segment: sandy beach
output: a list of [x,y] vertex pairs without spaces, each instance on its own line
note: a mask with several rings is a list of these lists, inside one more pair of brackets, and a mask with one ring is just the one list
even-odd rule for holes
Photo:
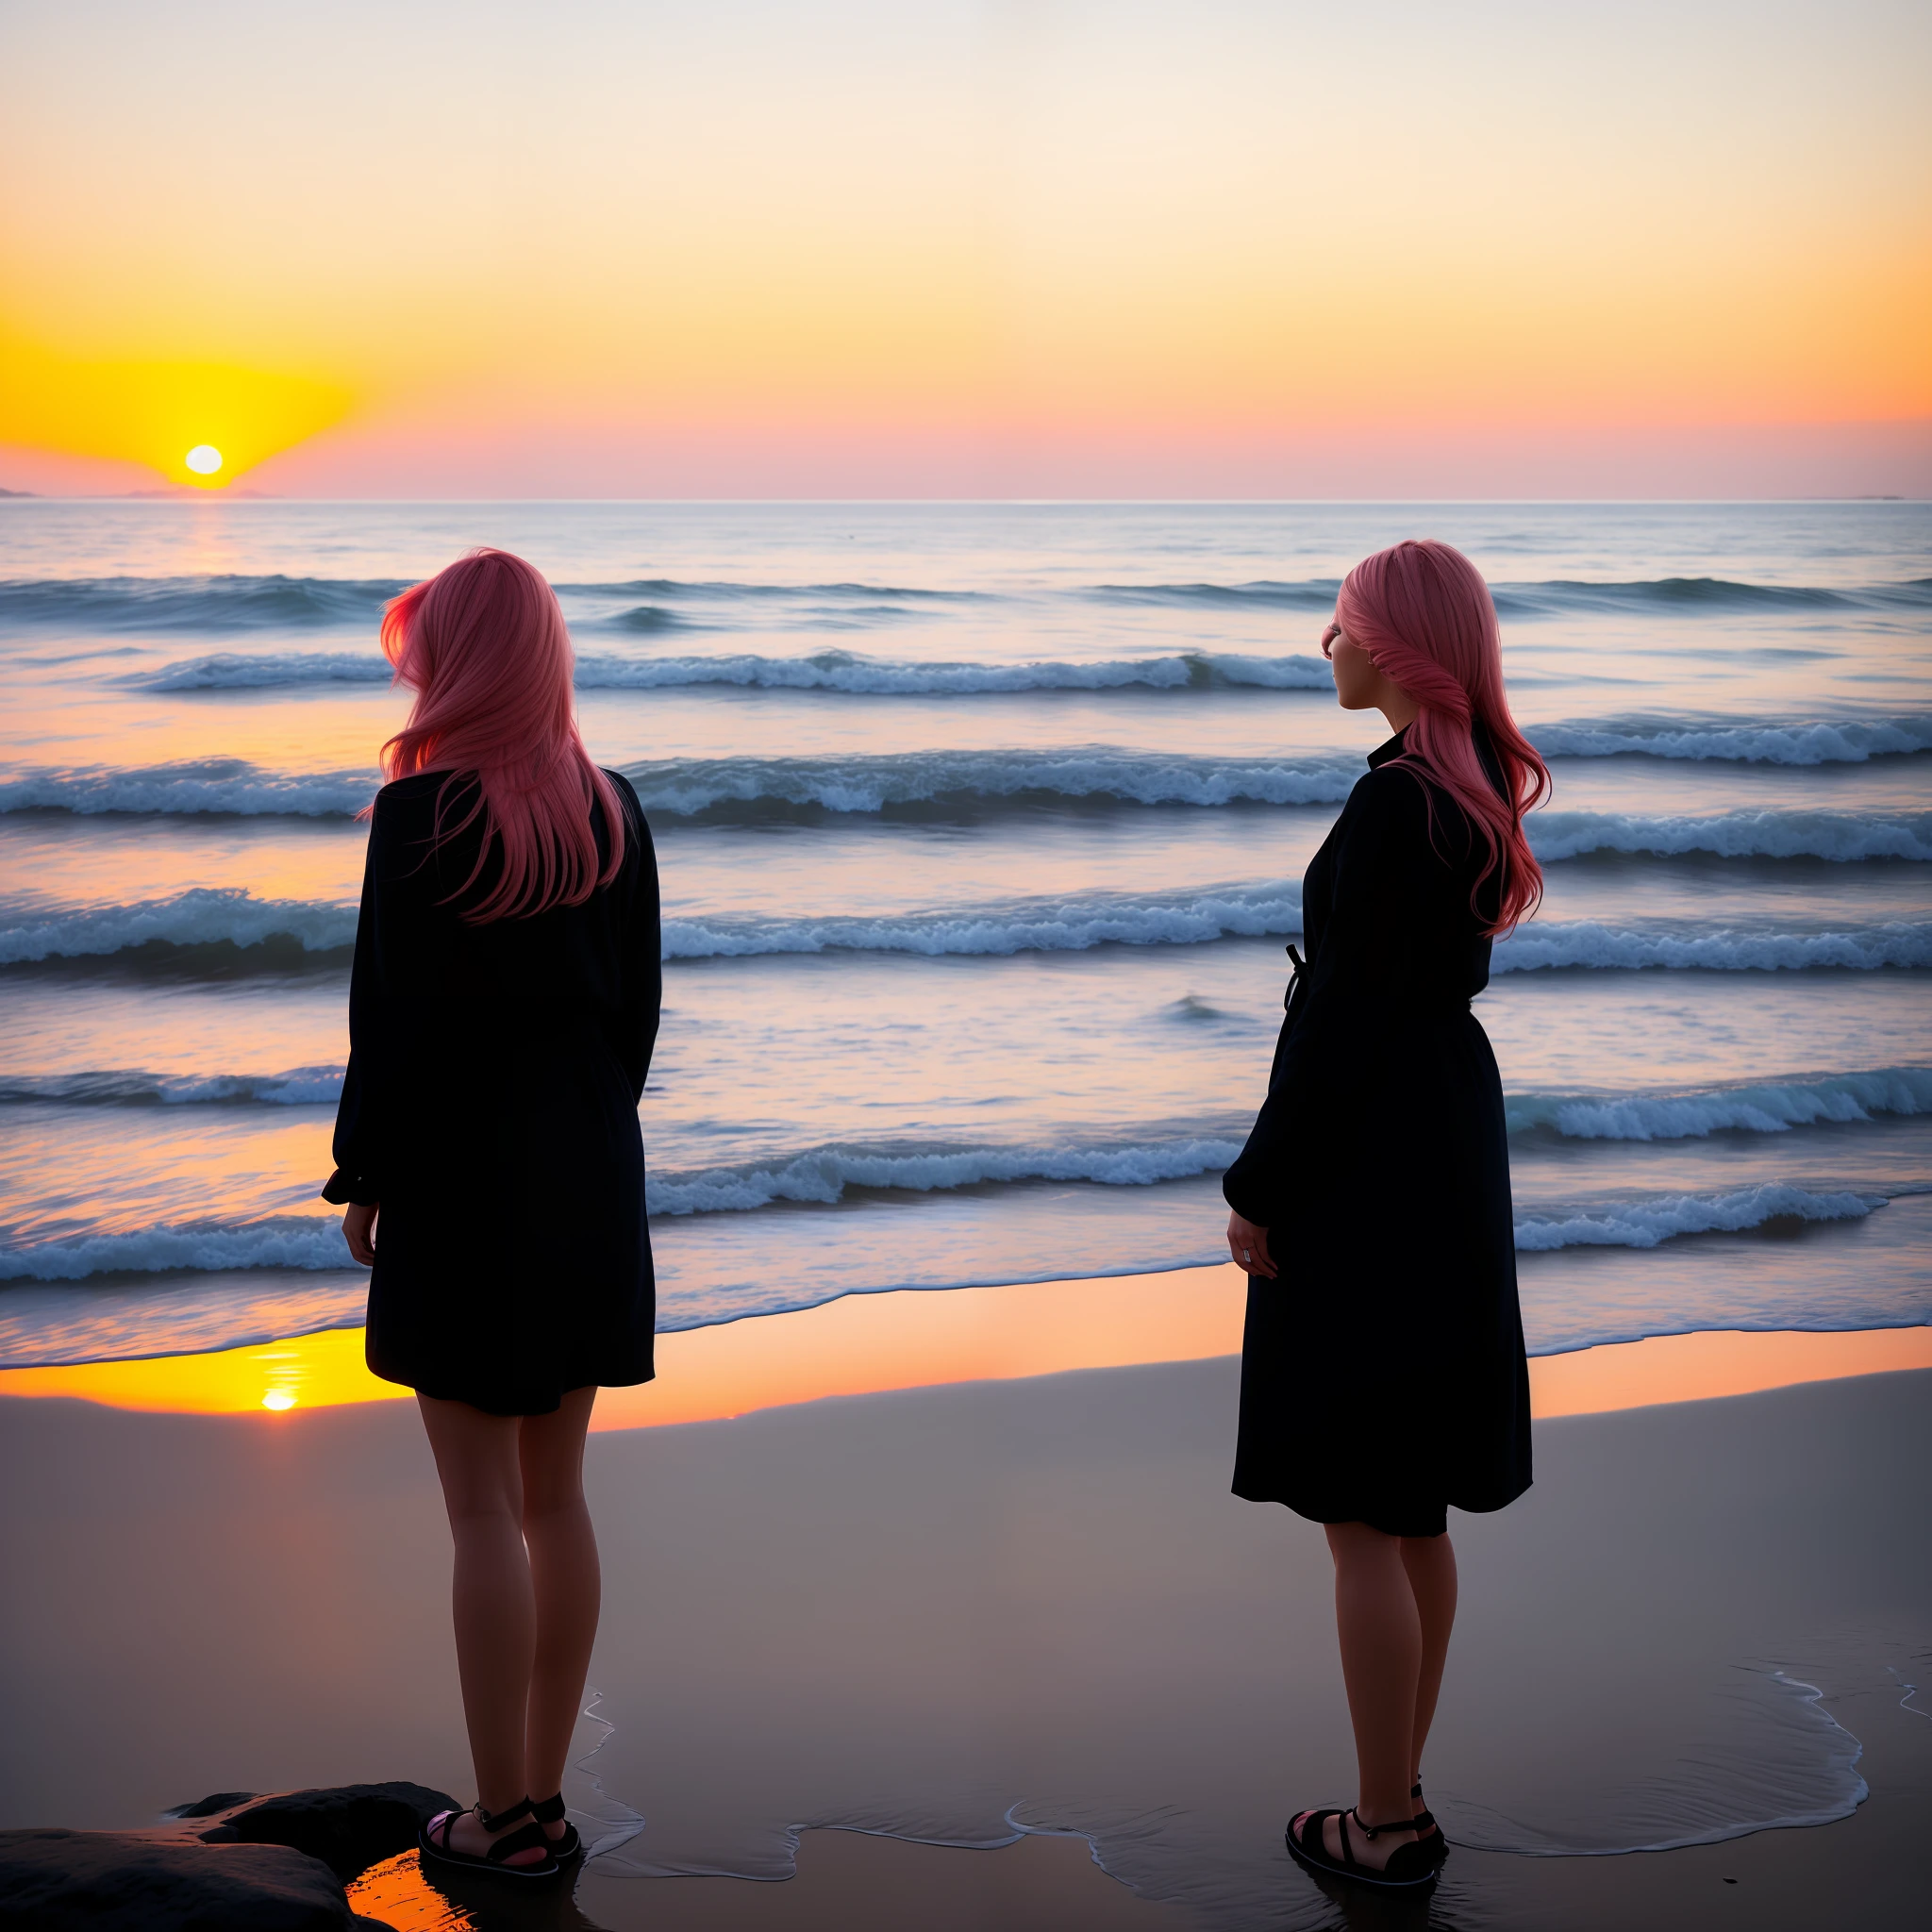
[[[1906,1907],[1905,1851],[1932,1788],[1932,1728],[1909,1689],[1932,1664],[1932,1368],[1927,1336],[1691,1336],[1540,1362],[1537,1487],[1508,1512],[1453,1519],[1466,1582],[1450,1685],[1430,1754],[1430,1798],[1457,1848],[1433,1903],[1400,1920],[1322,1895],[1281,1848],[1288,1810],[1350,1795],[1351,1763],[1319,1529],[1226,1494],[1237,1364],[1225,1355],[1050,1372],[1005,1292],[872,1297],[680,1339],[694,1346],[793,1364],[791,1391],[747,1380],[737,1418],[603,1428],[591,1441],[589,1478],[606,1556],[606,1610],[570,1798],[596,1852],[568,1902],[524,1907],[425,1892],[411,1857],[369,1875],[358,1907],[391,1925],[679,1926],[1541,1924],[1804,1925],[1884,1922]],[[9,1468],[32,1473],[0,1505],[13,1577],[0,1632],[11,1743],[0,1774],[0,1824],[134,1827],[203,1794],[407,1777],[465,1795],[469,1778],[446,1624],[447,1540],[426,1448],[407,1401],[194,1415],[17,1393],[0,1402]],[[1118,1299],[1210,1340],[1228,1314],[1214,1270],[1127,1287]],[[986,1341],[955,1362],[982,1378],[924,1381],[917,1337],[936,1318]],[[871,1338],[873,1391],[795,1398],[836,1357],[863,1383]],[[1109,1283],[1025,1291],[1073,1309]],[[634,1423],[651,1391],[611,1400]]]

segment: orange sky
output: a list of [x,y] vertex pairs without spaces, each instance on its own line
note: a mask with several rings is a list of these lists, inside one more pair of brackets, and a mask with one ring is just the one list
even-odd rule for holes
[[1744,494],[1932,491],[1932,14],[1897,4],[1302,5],[1293,0],[580,0],[571,7],[404,0],[142,6],[78,0],[8,8],[0,36],[0,485],[50,488],[188,475],[183,438],[230,444],[219,485],[345,494]]

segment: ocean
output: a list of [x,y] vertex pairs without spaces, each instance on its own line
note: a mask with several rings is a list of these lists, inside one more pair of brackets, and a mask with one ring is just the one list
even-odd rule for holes
[[556,583],[576,639],[580,720],[593,755],[634,780],[656,833],[666,905],[664,1025],[642,1114],[663,1328],[694,1327],[864,1292],[1158,1271],[1224,1256],[1218,1182],[1262,1095],[1306,866],[1385,727],[1337,708],[1318,640],[1346,566],[1400,536],[1437,535],[1467,550],[1495,587],[1514,711],[1554,769],[1556,798],[1531,824],[1549,890],[1477,1003],[1506,1082],[1525,1324],[1533,1352],[1702,1327],[1859,1328],[1932,1321],[1932,505],[1886,502],[1710,505],[1013,505],[340,504],[216,498],[0,501],[0,1367],[208,1350],[360,1323],[363,1281],[320,1198],[343,1058],[349,956],[377,749],[406,712],[375,641],[382,600],[478,542],[525,554]]

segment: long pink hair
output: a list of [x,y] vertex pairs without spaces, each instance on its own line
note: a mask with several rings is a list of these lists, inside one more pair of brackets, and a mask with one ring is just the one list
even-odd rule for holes
[[[440,844],[483,816],[483,835],[470,877],[451,896],[459,897],[477,882],[493,849],[501,855],[500,874],[487,893],[461,915],[473,923],[528,916],[557,906],[580,904],[617,874],[625,856],[625,817],[613,786],[591,759],[575,723],[573,699],[573,650],[562,612],[547,581],[530,563],[501,550],[481,547],[389,602],[381,624],[381,643],[400,683],[417,694],[406,725],[383,746],[382,768],[390,780],[437,769],[451,772],[443,789],[474,774],[469,811],[445,827],[440,791],[436,841]],[[592,805],[601,809],[608,843],[601,864],[592,822]]]
[[[1435,540],[1403,541],[1360,561],[1344,579],[1336,607],[1341,630],[1420,707],[1396,764],[1410,766],[1454,798],[1490,850],[1472,897],[1473,908],[1491,876],[1501,870],[1499,908],[1488,933],[1504,935],[1533,911],[1542,896],[1542,875],[1524,830],[1523,817],[1551,792],[1549,769],[1511,718],[1505,691],[1499,623],[1488,586],[1473,563],[1457,549]],[[1484,725],[1504,777],[1503,796],[1488,777],[1474,742],[1474,724]],[[1322,642],[1326,656],[1338,629],[1331,625]]]

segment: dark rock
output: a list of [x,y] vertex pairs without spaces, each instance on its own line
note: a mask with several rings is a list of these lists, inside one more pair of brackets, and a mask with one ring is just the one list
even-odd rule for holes
[[374,1925],[351,1912],[341,1884],[326,1864],[297,1851],[272,1844],[205,1845],[193,1838],[43,1829],[0,1831],[0,1923],[11,1932],[346,1932]]
[[162,1815],[172,1819],[193,1820],[212,1816],[244,1803],[257,1795],[253,1792],[238,1791],[213,1794],[194,1803],[172,1808]]
[[419,1827],[438,1811],[455,1807],[458,1801],[443,1793],[407,1781],[300,1790],[256,1799],[223,1813],[197,1836],[205,1844],[243,1843],[287,1846],[325,1861],[344,1884],[378,1862],[417,1846]]

